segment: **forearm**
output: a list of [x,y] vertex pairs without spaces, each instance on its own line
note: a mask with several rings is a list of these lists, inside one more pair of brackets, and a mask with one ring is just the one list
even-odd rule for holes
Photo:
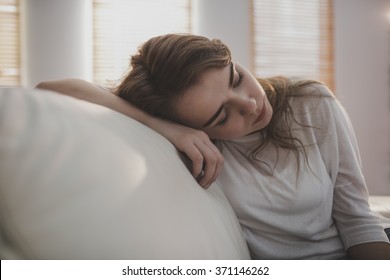
[[389,260],[390,258],[390,244],[383,242],[373,242],[371,243],[366,243],[353,246],[348,249],[348,255],[353,259],[385,259]]
[[37,85],[37,89],[44,89],[70,96],[93,103],[104,106],[134,119],[156,130],[160,128],[163,122],[162,120],[153,117],[117,96],[106,90],[100,87],[86,81],[77,79],[65,79],[63,80],[45,81]]

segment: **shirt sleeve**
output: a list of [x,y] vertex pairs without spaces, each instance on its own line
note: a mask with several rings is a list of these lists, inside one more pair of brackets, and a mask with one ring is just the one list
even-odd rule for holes
[[334,190],[332,214],[342,240],[346,249],[352,246],[364,243],[375,242],[389,242],[381,224],[380,219],[371,212],[368,202],[368,192],[365,180],[362,171],[362,166],[356,139],[351,122],[345,110],[337,99],[325,97],[323,115],[321,118],[326,121],[327,132],[328,136],[321,146],[321,152],[334,186]]

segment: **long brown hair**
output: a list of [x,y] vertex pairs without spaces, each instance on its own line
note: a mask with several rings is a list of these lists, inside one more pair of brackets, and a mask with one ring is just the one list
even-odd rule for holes
[[183,91],[195,83],[200,74],[208,68],[215,67],[223,67],[227,65],[231,62],[231,55],[230,50],[218,39],[211,40],[206,37],[186,34],[169,34],[152,38],[146,42],[139,48],[137,53],[131,57],[130,70],[116,90],[117,95],[130,102],[136,106],[152,115],[178,122],[173,106],[175,99],[181,95]]
[[[175,99],[185,90],[196,82],[198,77],[204,70],[214,67],[223,67],[231,63],[231,54],[229,48],[219,40],[215,39],[211,40],[206,37],[186,34],[169,34],[152,38],[142,45],[131,59],[129,71],[116,90],[117,95],[130,102],[139,108],[154,116],[180,122],[176,117],[173,106]],[[273,117],[269,125],[260,132],[261,139],[258,147],[254,149],[250,157],[255,160],[256,155],[265,147],[267,143],[272,142],[279,147],[292,150],[298,158],[302,151],[307,159],[305,148],[301,140],[295,137],[291,130],[292,123],[296,121],[293,110],[288,99],[293,96],[302,96],[297,89],[317,81],[305,81],[295,82],[284,77],[276,77],[268,79],[257,79],[265,91],[273,109]]]

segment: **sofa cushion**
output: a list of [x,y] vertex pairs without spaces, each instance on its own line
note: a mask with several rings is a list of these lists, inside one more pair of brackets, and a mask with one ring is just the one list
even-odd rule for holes
[[177,152],[170,142],[149,128],[121,114],[100,106],[48,91],[2,88],[0,94],[0,227],[1,259],[223,259],[248,259],[249,254],[235,215],[219,187],[215,184],[207,190],[201,189],[181,161]]

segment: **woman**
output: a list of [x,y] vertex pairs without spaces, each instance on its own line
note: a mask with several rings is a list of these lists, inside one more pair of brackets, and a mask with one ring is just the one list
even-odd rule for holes
[[217,177],[241,224],[253,258],[277,259],[344,258],[390,258],[390,246],[386,235],[377,218],[372,215],[367,202],[368,194],[361,170],[359,156],[354,135],[346,113],[332,94],[324,85],[315,81],[294,81],[281,77],[257,80],[241,65],[232,61],[229,49],[220,40],[210,40],[202,36],[170,34],[149,39],[132,58],[130,70],[114,92],[120,99],[113,95],[103,94],[104,90],[81,81],[70,80],[41,83],[39,87],[53,90],[103,105],[123,113],[151,127],[166,137],[193,161],[193,174],[202,186],[207,188]]

